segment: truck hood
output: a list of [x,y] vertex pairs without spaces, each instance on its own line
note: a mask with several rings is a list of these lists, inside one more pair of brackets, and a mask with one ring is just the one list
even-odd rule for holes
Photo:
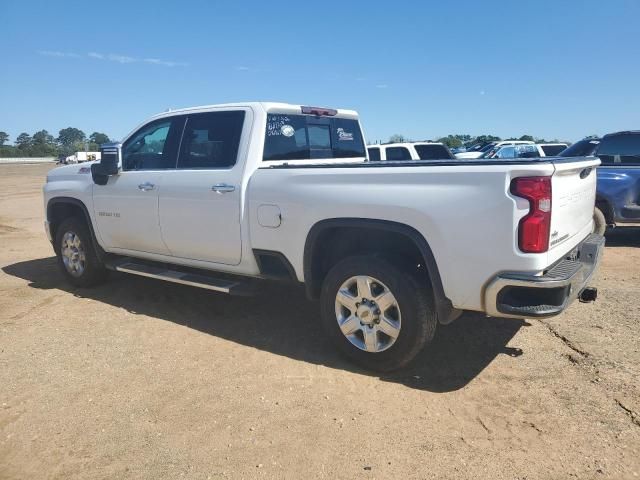
[[86,162],[88,163],[66,165],[55,168],[48,172],[47,177],[47,183],[55,181],[68,180],[72,180],[77,181],[85,178],[87,183],[92,182],[91,169],[91,162]]

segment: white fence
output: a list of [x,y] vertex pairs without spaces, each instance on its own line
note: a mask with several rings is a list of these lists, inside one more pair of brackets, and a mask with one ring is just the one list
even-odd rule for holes
[[47,163],[56,162],[56,157],[17,157],[15,158],[0,158],[0,164],[21,163]]

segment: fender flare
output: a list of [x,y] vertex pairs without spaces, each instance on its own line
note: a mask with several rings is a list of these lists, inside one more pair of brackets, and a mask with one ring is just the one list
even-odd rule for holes
[[411,240],[419,250],[424,260],[428,275],[433,289],[434,299],[440,323],[449,323],[459,316],[461,312],[454,308],[450,300],[445,295],[438,267],[430,245],[421,233],[412,227],[402,223],[385,220],[360,218],[335,218],[322,220],[313,225],[309,231],[305,243],[303,257],[303,270],[306,293],[309,298],[315,299],[320,287],[313,274],[314,255],[318,239],[322,233],[328,229],[344,227],[382,230],[403,235]]
[[[98,256],[102,260],[106,254],[103,248],[98,243],[91,217],[85,203],[78,199],[73,197],[55,197],[48,200],[46,211],[46,217],[48,222],[51,222],[51,210],[54,205],[63,204],[73,205],[80,208],[83,214],[90,231],[93,245]],[[54,250],[56,250],[55,239],[51,231],[54,245]]]

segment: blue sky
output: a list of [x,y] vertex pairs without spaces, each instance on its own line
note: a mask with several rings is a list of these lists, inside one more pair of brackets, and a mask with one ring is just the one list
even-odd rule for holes
[[384,140],[396,132],[415,139],[435,138],[450,133],[513,135],[529,134],[574,141],[588,134],[640,128],[640,0],[471,1],[421,2],[328,1],[318,2],[267,1],[95,2],[0,0],[0,44],[4,47],[0,67],[0,129],[10,133],[12,142],[22,130],[30,133],[43,128],[54,134],[70,125],[88,133],[101,130],[117,140],[150,115],[171,108],[246,100],[268,100],[357,109],[360,114],[368,140]]

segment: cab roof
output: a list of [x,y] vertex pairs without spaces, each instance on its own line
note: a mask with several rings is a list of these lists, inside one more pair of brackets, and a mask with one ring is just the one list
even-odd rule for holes
[[[200,112],[222,108],[232,108],[237,107],[250,108],[254,110],[261,110],[270,113],[302,114],[302,108],[308,106],[306,105],[285,103],[281,102],[254,102],[240,102],[234,103],[214,104],[176,109],[172,109],[153,115],[151,119],[182,114],[186,114]],[[335,109],[328,107],[320,107],[314,106],[314,108],[327,109],[336,111],[336,116],[344,118],[349,118],[358,119],[358,114],[355,110],[341,109]]]

